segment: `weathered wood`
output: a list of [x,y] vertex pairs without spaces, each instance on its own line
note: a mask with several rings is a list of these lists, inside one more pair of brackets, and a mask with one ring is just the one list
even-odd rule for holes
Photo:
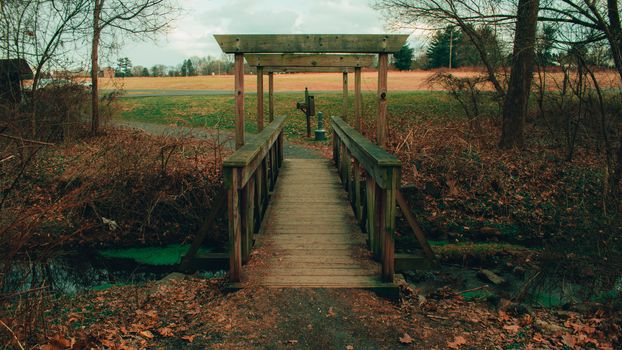
[[[239,188],[244,187],[250,178],[255,173],[256,169],[273,148],[283,130],[285,117],[281,116],[267,126],[248,143],[227,158],[223,163],[223,168],[242,168],[242,175],[237,179]],[[227,177],[229,173],[225,171],[224,177],[225,186],[228,186],[231,180]]]
[[242,261],[241,252],[241,220],[239,210],[239,196],[237,184],[237,171],[234,169],[230,169],[231,174],[232,184],[229,188],[227,197],[228,207],[229,237],[229,247],[230,261],[229,278],[231,282],[240,282],[241,278]]
[[324,54],[248,54],[244,56],[250,66],[261,67],[269,67],[273,68],[284,67],[288,68],[303,67],[355,67],[372,67],[374,63],[374,55],[346,55]]
[[264,101],[263,78],[263,67],[257,67],[257,123],[258,131],[262,131],[264,127]]
[[395,246],[394,242],[395,238],[396,197],[398,190],[400,178],[399,169],[393,169],[391,173],[392,181],[392,187],[383,190],[383,215],[380,220],[384,225],[381,230],[383,235],[382,276],[382,280],[385,282],[393,282],[395,270]]
[[[380,266],[357,255],[364,245],[364,239],[351,209],[347,204],[344,191],[339,189],[335,171],[326,160],[294,160],[286,159],[275,190],[275,194],[270,203],[269,214],[264,221],[261,234],[256,237],[265,246],[272,247],[272,251],[264,262],[265,267],[255,281],[250,283],[272,287],[314,286],[324,288],[357,288],[379,283]],[[320,186],[311,191],[297,186],[304,181],[299,174],[303,174],[309,179],[320,178],[330,186]],[[306,200],[308,195],[316,198],[316,202],[310,203]],[[368,278],[363,283],[355,278],[364,276]],[[310,284],[308,277],[315,278],[315,284]]]
[[358,160],[354,159],[353,163],[354,179],[354,210],[357,218],[361,223],[362,217],[361,193],[361,176],[360,168]]
[[251,243],[250,242],[252,233],[251,224],[249,221],[250,215],[249,211],[250,205],[250,199],[249,186],[252,181],[251,179],[245,187],[241,189],[240,194],[240,200],[239,213],[241,220],[241,226],[242,230],[241,239],[241,254],[242,264],[246,264],[250,256]]
[[424,232],[419,225],[408,204],[402,193],[398,191],[396,197],[397,202],[401,209],[402,213],[406,219],[414,233],[424,253],[429,260],[436,263],[436,258],[426,237]]
[[341,73],[345,72],[349,73],[354,72],[354,68],[346,67],[264,67],[264,71],[276,73]]
[[362,126],[362,98],[361,81],[362,79],[361,68],[357,67],[355,70],[355,89],[354,96],[355,98],[354,103],[354,107],[355,121],[354,128],[361,133],[363,133]]
[[234,34],[220,35],[213,35],[223,51],[227,53],[349,53],[390,53],[397,52],[406,42],[408,35],[396,34],[290,34],[282,35],[244,34]]
[[348,74],[349,73],[345,72],[342,75],[343,79],[343,83],[342,102],[342,119],[345,121],[349,120],[348,119]]
[[377,144],[384,149],[386,146],[387,110],[387,92],[388,94],[387,86],[388,58],[388,54],[384,53],[380,53],[378,59],[378,105],[377,128]]
[[366,175],[366,231],[368,235],[368,247],[371,252],[375,254],[376,250],[376,221],[375,223],[376,214],[375,216],[376,210],[375,206],[376,204],[376,185],[372,177]]
[[340,138],[339,142],[349,149],[353,157],[357,159],[361,165],[375,180],[382,188],[386,187],[389,181],[387,173],[388,169],[401,166],[401,162],[394,156],[374,144],[338,117],[331,117],[330,120],[334,135],[332,136]]
[[245,141],[244,134],[245,130],[244,125],[244,56],[240,53],[236,53],[235,56],[234,77],[235,85],[235,108],[236,114],[235,131],[236,149],[240,149],[244,145]]
[[274,119],[274,74],[271,70],[268,74],[269,86],[269,120],[271,123]]

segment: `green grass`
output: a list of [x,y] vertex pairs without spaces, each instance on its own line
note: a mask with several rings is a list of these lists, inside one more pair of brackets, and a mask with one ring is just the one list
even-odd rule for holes
[[[234,129],[235,113],[233,96],[208,95],[206,96],[173,96],[124,98],[120,100],[120,118],[127,120],[141,122],[224,129]],[[401,120],[405,117],[414,120],[429,120],[441,123],[448,118],[465,118],[462,108],[454,99],[443,92],[417,91],[413,92],[396,92],[389,95],[389,120]],[[306,124],[304,114],[296,108],[296,102],[304,100],[304,93],[280,93],[275,95],[275,114],[289,116],[285,130],[288,136],[303,138],[305,134]],[[315,93],[316,112],[323,112],[325,117],[342,114],[342,98],[340,93],[330,92]],[[256,95],[245,96],[245,130],[252,133],[256,131]],[[377,101],[374,93],[363,93],[363,118],[370,121],[377,115]],[[488,100],[483,108],[484,112],[492,114],[498,106]],[[353,119],[353,97],[351,93],[349,100],[350,104],[348,119]],[[265,95],[265,118],[267,123],[268,99]]]

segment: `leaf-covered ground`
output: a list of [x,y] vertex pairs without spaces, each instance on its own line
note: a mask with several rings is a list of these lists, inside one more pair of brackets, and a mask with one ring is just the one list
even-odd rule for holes
[[50,326],[47,334],[41,334],[28,345],[39,343],[43,349],[90,348],[123,349],[163,348],[230,349],[568,349],[614,349],[620,347],[620,319],[595,305],[581,312],[523,309],[505,300],[497,309],[484,303],[467,301],[446,287],[425,295],[409,286],[402,286],[403,298],[394,302],[381,298],[370,292],[358,290],[279,289],[251,288],[232,293],[222,292],[221,280],[207,280],[195,278],[177,278],[166,281],[135,286],[117,287],[56,300],[45,314]]

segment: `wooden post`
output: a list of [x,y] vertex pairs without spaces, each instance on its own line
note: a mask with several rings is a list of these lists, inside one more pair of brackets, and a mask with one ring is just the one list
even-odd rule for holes
[[375,201],[374,206],[374,223],[374,241],[375,243],[373,252],[374,257],[381,262],[383,261],[383,254],[382,250],[384,246],[383,239],[384,237],[382,228],[384,225],[383,204],[384,197],[381,188],[374,182],[374,195]]
[[354,171],[354,202],[355,214],[360,224],[362,219],[361,195],[361,187],[360,183],[361,179],[360,172],[360,168],[358,160],[355,158],[353,163]]
[[376,255],[376,184],[371,176],[372,175],[367,174],[366,178],[365,183],[367,187],[365,191],[367,199],[367,226],[366,228],[369,246],[369,250]]
[[395,168],[389,171],[388,178],[392,179],[388,184],[387,188],[382,190],[382,202],[383,206],[381,214],[381,231],[383,247],[382,250],[382,278],[384,282],[393,282],[395,270],[395,246],[394,242],[395,230],[396,196],[399,185],[399,169]]
[[269,71],[268,75],[269,79],[269,120],[271,123],[274,119],[274,100],[273,83],[274,78],[273,80],[274,73]]
[[241,222],[239,212],[239,196],[237,184],[238,180],[238,173],[236,168],[231,170],[231,186],[228,190],[227,200],[228,202],[229,241],[230,272],[230,282],[240,282],[242,265],[241,252]]
[[342,106],[343,110],[342,115],[343,120],[347,122],[348,110],[348,75],[347,71],[343,71],[343,97]]
[[235,70],[234,74],[235,86],[236,121],[235,126],[235,131],[236,149],[240,148],[245,144],[244,137],[244,55],[241,53],[235,53]]
[[254,196],[254,180],[252,177],[241,191],[240,206],[240,212],[242,232],[241,247],[242,263],[246,264],[249,260],[252,244],[252,238],[254,230],[253,227],[253,214],[254,206],[253,202]]
[[263,78],[263,67],[257,67],[257,122],[258,132],[262,131],[264,127],[264,101]]
[[362,133],[362,104],[361,81],[361,67],[355,67],[355,104],[354,108],[355,118],[355,129]]
[[258,167],[255,173],[254,177],[255,181],[254,202],[255,206],[254,211],[254,217],[255,221],[253,226],[254,232],[259,232],[260,225],[263,219],[263,196],[262,191],[263,187],[262,180],[262,162]]
[[278,139],[279,151],[278,155],[279,163],[279,168],[282,166],[284,158],[284,133],[282,130],[281,132]]
[[386,144],[387,114],[387,83],[388,61],[388,53],[379,53],[378,70],[378,106],[377,129],[377,143],[381,148],[385,148]]

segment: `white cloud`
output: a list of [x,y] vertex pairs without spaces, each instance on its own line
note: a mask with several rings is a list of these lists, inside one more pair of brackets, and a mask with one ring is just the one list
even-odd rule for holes
[[269,34],[312,33],[322,34],[327,33],[365,34],[385,32],[384,22],[380,14],[371,7],[369,0],[273,0],[269,1],[249,0],[212,0],[208,1],[192,0],[185,0],[181,3],[184,11],[176,20],[170,33],[161,37],[156,46],[152,43],[143,43],[124,47],[120,55],[130,57],[135,65],[149,66],[160,63],[170,65],[178,64],[185,58],[192,56],[221,56],[220,47],[213,38],[213,34],[230,33],[248,34],[261,33]]

